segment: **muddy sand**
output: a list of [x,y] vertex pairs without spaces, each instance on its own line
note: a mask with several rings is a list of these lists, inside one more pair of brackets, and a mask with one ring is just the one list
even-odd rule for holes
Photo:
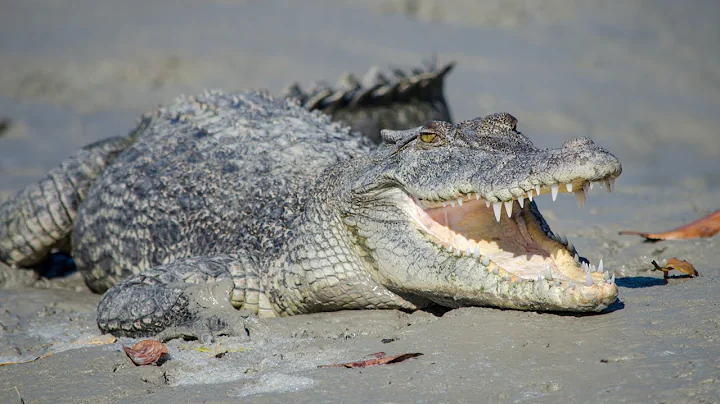
[[[176,340],[167,343],[169,354],[160,366],[134,367],[120,348],[136,341],[124,338],[108,345],[90,346],[89,339],[99,334],[93,319],[99,296],[89,293],[77,273],[64,278],[34,280],[32,272],[0,267],[0,362],[30,362],[0,366],[0,403],[20,402],[15,387],[26,403],[371,402],[616,402],[720,403],[720,237],[651,243],[617,233],[624,229],[663,231],[682,225],[720,208],[720,53],[717,3],[549,1],[458,2],[452,7],[441,1],[279,1],[129,1],[120,2],[16,0],[0,5],[0,108],[0,201],[36,179],[79,147],[99,138],[127,133],[142,112],[181,93],[212,87],[235,89],[265,87],[277,92],[292,81],[334,80],[344,71],[363,72],[371,66],[412,66],[436,52],[440,61],[458,60],[458,66],[448,79],[446,93],[456,121],[502,110],[516,115],[523,130],[541,147],[556,146],[575,136],[589,136],[615,153],[625,166],[614,193],[593,189],[586,207],[577,210],[573,198],[540,198],[537,203],[555,232],[566,233],[582,255],[615,271],[621,299],[603,314],[580,316],[474,308],[429,312],[364,311],[317,314],[253,322],[249,339],[220,338],[213,344]],[[361,360],[376,352],[424,354],[401,363],[363,369],[317,368],[321,365]],[[691,261],[702,276],[690,279],[675,273],[666,285],[650,263],[675,257]]]

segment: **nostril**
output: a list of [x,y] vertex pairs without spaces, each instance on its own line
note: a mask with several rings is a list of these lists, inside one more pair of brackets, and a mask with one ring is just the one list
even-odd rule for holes
[[596,147],[595,143],[589,138],[585,137],[578,137],[580,138],[575,138],[567,141],[563,143],[563,148],[588,148],[588,147],[592,148]]

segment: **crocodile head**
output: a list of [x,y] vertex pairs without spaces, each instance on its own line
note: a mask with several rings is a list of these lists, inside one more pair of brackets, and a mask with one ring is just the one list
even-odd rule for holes
[[445,306],[490,306],[515,309],[580,312],[599,311],[616,301],[617,287],[609,273],[579,257],[572,244],[552,232],[532,199],[539,197],[556,198],[558,193],[574,193],[580,203],[584,203],[588,189],[597,181],[609,188],[621,171],[621,165],[615,156],[586,138],[572,139],[558,149],[540,150],[516,128],[517,120],[510,115],[503,113],[454,124],[438,121],[405,131],[383,131],[382,136],[388,144],[373,160],[369,169],[353,184],[350,206],[345,213],[345,219],[368,256],[367,262],[377,281],[396,294],[420,297]]

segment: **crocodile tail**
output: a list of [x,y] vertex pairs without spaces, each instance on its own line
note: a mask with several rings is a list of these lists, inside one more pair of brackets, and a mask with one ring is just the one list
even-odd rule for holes
[[453,121],[443,93],[445,76],[454,68],[454,62],[439,66],[432,60],[424,66],[408,70],[392,69],[389,77],[380,73],[376,68],[372,68],[362,79],[347,73],[342,76],[334,88],[324,83],[316,84],[312,90],[306,92],[296,83],[285,89],[284,94],[285,98],[295,98],[305,107],[310,110],[319,110],[331,115],[333,119],[344,122],[376,143],[381,143],[380,130],[385,129],[399,130],[419,126],[431,120]]
[[70,234],[80,204],[92,183],[116,157],[119,153],[133,143],[136,133],[126,137],[115,137],[99,141],[84,147],[73,156],[66,159],[58,166],[50,170],[45,177],[21,190],[14,196],[0,205],[0,262],[21,267],[32,267],[44,261],[55,248],[68,252],[70,248]]

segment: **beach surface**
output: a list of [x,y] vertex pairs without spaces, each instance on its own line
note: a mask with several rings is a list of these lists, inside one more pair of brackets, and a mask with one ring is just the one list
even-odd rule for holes
[[[31,271],[0,267],[0,364],[0,397],[1,403],[30,403],[367,402],[481,402],[720,403],[720,237],[645,243],[641,238],[617,235],[623,229],[659,232],[687,224],[720,208],[720,4],[712,1],[577,1],[492,1],[372,0],[244,1],[240,0],[172,1],[10,0],[0,5],[0,94],[0,202],[10,196],[89,142],[128,133],[142,113],[179,95],[214,88],[230,89],[267,88],[276,94],[293,81],[307,88],[316,80],[335,81],[344,72],[364,73],[370,68],[412,67],[436,55],[439,62],[458,61],[446,84],[446,96],[456,121],[505,110],[519,119],[519,128],[541,147],[557,147],[570,138],[586,135],[613,152],[624,165],[613,193],[594,188],[585,207],[578,210],[573,197],[539,198],[538,204],[555,233],[565,233],[582,255],[615,271],[620,301],[599,315],[579,316],[473,308],[431,312],[364,311],[315,314],[254,322],[248,339],[222,337],[211,344],[178,340],[167,342],[169,354],[160,366],[134,367],[121,348],[138,340],[124,339],[96,346],[95,308],[100,297],[89,292],[77,273],[64,278],[36,279]],[[377,352],[424,354],[400,363],[361,369],[321,368],[317,366],[362,360]],[[693,279],[673,272],[667,285],[650,261],[662,263],[673,256],[690,261],[702,276]]]

